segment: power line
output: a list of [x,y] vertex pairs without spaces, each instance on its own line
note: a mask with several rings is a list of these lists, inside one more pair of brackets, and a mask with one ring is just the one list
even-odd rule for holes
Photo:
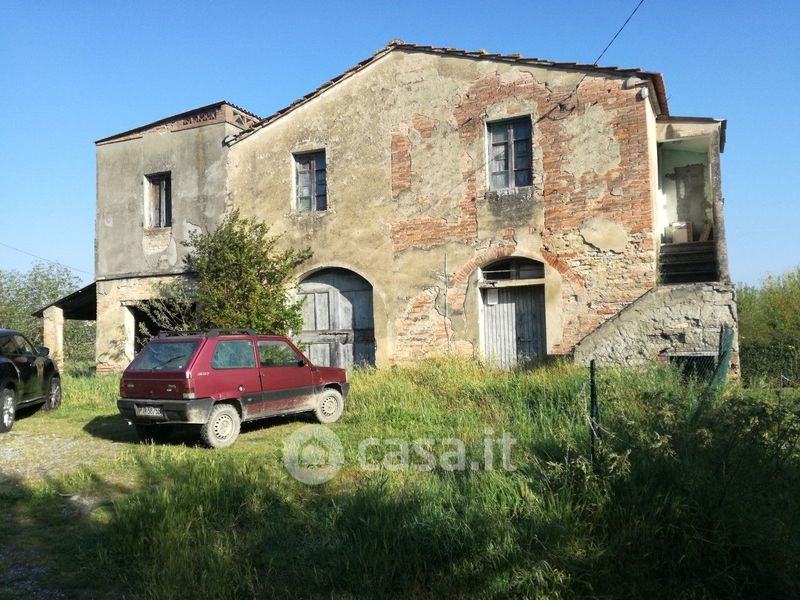
[[63,267],[68,269],[74,271],[82,273],[89,275],[93,275],[93,273],[77,268],[67,265],[57,261],[52,260],[36,255],[25,250],[20,249],[0,241],[0,245],[10,249],[32,257],[45,262]]
[[[597,66],[599,62],[636,13],[644,2],[646,0],[640,0],[636,6],[627,18],[592,64],[592,66]],[[572,90],[558,105],[561,105],[572,97],[577,91],[581,83],[585,80],[588,75],[587,71],[581,78]]]
[[603,50],[594,61],[593,65],[596,66],[602,58],[607,51],[611,46],[633,17],[644,2],[646,0],[640,0],[637,5],[628,17]]

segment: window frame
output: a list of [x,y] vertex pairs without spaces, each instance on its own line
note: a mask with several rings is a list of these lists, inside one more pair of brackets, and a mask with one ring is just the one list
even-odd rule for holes
[[[487,190],[492,191],[504,191],[528,188],[533,186],[533,124],[530,115],[486,122],[487,158]],[[503,146],[505,150],[506,169],[497,171],[493,170],[495,161],[495,148]],[[527,151],[527,159],[524,164],[519,164],[523,157],[518,154],[517,143],[527,141],[525,147]],[[515,137],[516,125],[526,125],[528,137]],[[498,186],[495,182],[495,175],[501,175],[505,173],[506,181],[506,186]],[[527,183],[523,185],[517,185],[517,174],[527,172]],[[505,140],[495,141],[496,132],[504,130]]]
[[[172,200],[171,171],[163,171],[145,175],[145,213],[145,229],[163,229],[172,227]],[[158,199],[156,203],[156,192]]]
[[[299,213],[312,212],[324,212],[328,210],[327,154],[324,148],[312,151],[293,153],[294,185],[294,196],[293,200],[294,210]],[[308,208],[301,207],[301,187],[300,181],[301,173],[310,172],[310,195],[302,197],[305,201],[307,197],[310,204]],[[325,186],[323,192],[319,192],[319,185]],[[305,165],[309,165],[309,169],[300,169]],[[323,181],[318,181],[321,173]]]

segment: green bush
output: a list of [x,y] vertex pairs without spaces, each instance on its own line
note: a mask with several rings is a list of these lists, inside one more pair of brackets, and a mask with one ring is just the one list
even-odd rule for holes
[[739,343],[743,377],[749,383],[764,381],[774,384],[780,382],[800,387],[800,268],[779,277],[768,277],[758,286],[738,286],[737,299],[739,322]]

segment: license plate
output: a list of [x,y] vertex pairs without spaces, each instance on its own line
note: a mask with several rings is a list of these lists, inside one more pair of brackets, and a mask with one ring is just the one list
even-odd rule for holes
[[137,416],[163,417],[163,411],[161,407],[153,406],[135,406],[135,412]]

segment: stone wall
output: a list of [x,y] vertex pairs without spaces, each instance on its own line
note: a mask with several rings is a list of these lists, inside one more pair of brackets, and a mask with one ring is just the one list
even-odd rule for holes
[[[183,270],[183,260],[188,250],[184,244],[191,233],[216,227],[226,210],[226,148],[222,143],[224,138],[239,132],[252,119],[228,105],[220,104],[199,112],[195,111],[97,142],[96,277],[100,279],[143,274],[172,273]],[[171,178],[172,222],[170,227],[150,228],[146,215],[148,187],[146,175],[169,172]]]
[[[637,94],[640,80],[545,67],[397,51],[230,147],[228,188],[230,204],[271,224],[286,245],[311,247],[314,268],[345,264],[372,284],[376,300],[375,327],[378,365],[408,360],[447,350],[480,355],[479,299],[475,271],[496,259],[514,255],[545,263],[548,353],[568,353],[592,330],[657,284],[653,223],[655,178],[648,127],[654,108]],[[532,120],[533,185],[510,194],[488,191],[486,122],[525,116]],[[293,197],[293,153],[325,149],[327,166],[328,210],[321,213],[297,213]]]
[[96,360],[97,374],[122,371],[134,357],[135,320],[131,308],[143,300],[159,297],[162,286],[173,284],[177,281],[186,281],[183,277],[171,276],[167,277],[139,277],[97,282],[97,315]]
[[[592,358],[601,363],[635,366],[658,360],[663,360],[671,354],[699,352],[718,352],[721,328],[725,325],[737,328],[737,316],[734,286],[729,284],[707,283],[693,283],[658,287],[647,293],[580,341],[575,348],[575,360],[586,365]],[[735,337],[732,363],[734,376],[738,371],[738,343]]]

